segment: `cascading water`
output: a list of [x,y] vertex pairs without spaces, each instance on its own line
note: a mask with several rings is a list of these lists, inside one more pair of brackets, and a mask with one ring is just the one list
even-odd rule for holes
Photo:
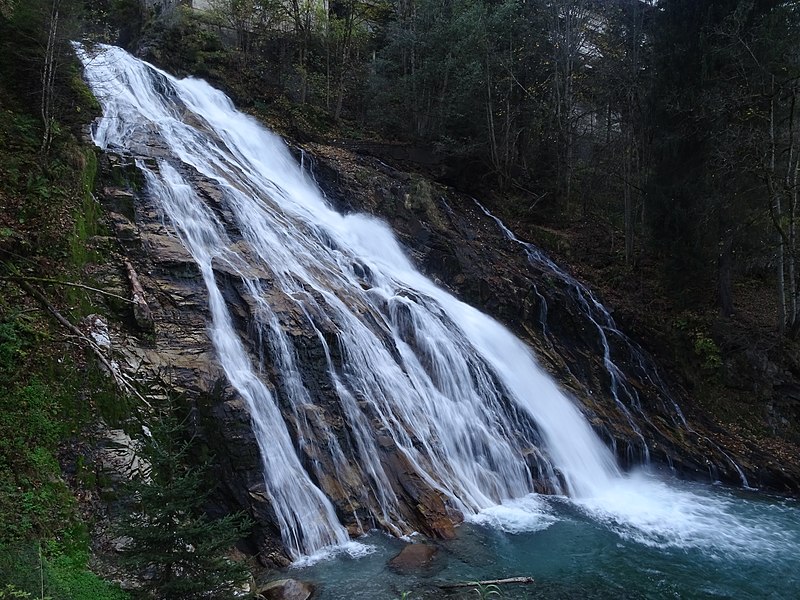
[[[646,461],[649,461],[649,449],[644,437],[631,412],[633,410],[642,418],[649,421],[649,417],[642,407],[638,392],[628,384],[625,374],[613,359],[609,336],[618,339],[637,361],[644,374],[661,390],[667,389],[653,367],[646,367],[643,352],[623,333],[617,327],[613,318],[605,307],[590,290],[562,269],[537,247],[520,239],[497,217],[478,201],[473,200],[482,212],[496,223],[506,238],[522,246],[530,263],[545,272],[551,274],[569,288],[572,297],[588,320],[596,330],[603,349],[603,361],[610,380],[610,391],[616,403],[641,441]],[[671,402],[671,409],[666,413],[673,415],[674,424],[686,425],[686,421],[677,403],[666,392],[665,397]],[[543,332],[546,336],[546,301],[542,298],[545,307],[542,319]]]
[[[551,275],[569,290],[572,300],[580,307],[580,311],[593,326],[603,349],[603,362],[609,377],[611,394],[622,413],[641,442],[645,463],[649,462],[649,448],[644,434],[638,425],[633,413],[650,426],[655,426],[642,405],[639,393],[615,358],[610,339],[615,340],[628,356],[639,380],[650,382],[662,404],[662,412],[670,417],[673,427],[684,429],[693,434],[698,434],[689,424],[652,360],[643,349],[620,330],[609,311],[590,289],[565,271],[538,247],[517,237],[504,222],[477,200],[473,199],[478,208],[488,217],[493,220],[506,238],[522,248],[530,264],[543,272]],[[747,478],[738,463],[713,441],[703,436],[706,442],[731,464],[744,487],[750,487]],[[536,290],[542,306],[540,319],[543,335],[547,337],[547,300]]]
[[[626,505],[625,492],[635,488],[640,497],[663,497],[668,491],[626,478],[576,406],[537,365],[529,349],[500,324],[437,287],[414,268],[387,227],[371,217],[335,213],[280,140],[234,108],[228,98],[198,79],[178,80],[116,48],[103,46],[91,52],[76,48],[86,68],[86,78],[105,110],[93,133],[98,146],[135,156],[146,178],[148,193],[158,202],[165,217],[196,262],[208,291],[211,319],[209,330],[219,361],[232,385],[248,404],[260,446],[266,486],[284,543],[294,559],[349,542],[342,520],[343,507],[329,500],[332,479],[356,496],[355,503],[370,514],[366,526],[378,525],[399,535],[412,530],[382,449],[390,445],[415,477],[469,519],[499,519],[498,506],[522,511],[537,482],[546,481],[550,490],[569,495],[595,514],[624,522],[650,521]],[[290,312],[314,336],[322,350],[323,372],[345,426],[336,428],[325,418],[295,339],[284,323]],[[248,296],[255,329],[266,350],[261,362],[251,340],[240,337],[224,298],[219,272],[233,273]],[[211,183],[220,196],[212,202],[199,191],[196,182]],[[264,382],[272,376],[276,393]]]

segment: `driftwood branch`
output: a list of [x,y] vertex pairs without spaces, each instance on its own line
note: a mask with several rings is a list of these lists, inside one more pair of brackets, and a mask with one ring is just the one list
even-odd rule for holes
[[154,320],[149,306],[147,303],[145,293],[140,283],[137,273],[129,260],[125,258],[123,261],[125,267],[131,284],[133,301],[134,306],[133,310],[135,319],[137,323],[142,329],[150,331],[154,330]]
[[125,377],[117,365],[108,359],[104,354],[100,346],[87,336],[60,313],[47,299],[42,293],[37,290],[27,281],[23,279],[17,283],[34,299],[44,307],[56,320],[60,324],[80,339],[84,346],[91,350],[101,364],[109,373],[120,391],[131,395],[150,408],[150,404]]
[[438,587],[445,589],[461,588],[479,586],[511,584],[530,584],[534,583],[534,579],[531,577],[513,577],[509,578],[466,582],[439,584]]

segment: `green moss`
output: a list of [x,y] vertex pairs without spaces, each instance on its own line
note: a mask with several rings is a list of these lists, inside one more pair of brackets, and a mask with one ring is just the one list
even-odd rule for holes
[[447,222],[434,199],[435,190],[429,179],[412,174],[409,190],[405,195],[404,202],[405,208],[417,214],[429,223],[442,230],[447,228]]
[[695,332],[693,346],[695,355],[700,359],[702,368],[708,371],[714,371],[718,369],[722,366],[722,360],[720,350],[715,341],[709,336],[702,332]]
[[[74,64],[70,70],[69,85],[70,90],[75,99],[75,109],[76,113],[87,113],[91,116],[99,115],[103,112],[100,104],[83,79],[77,64]],[[84,116],[83,120],[87,120]]]
[[[78,186],[80,198],[80,204],[73,214],[73,229],[68,241],[71,267],[80,270],[89,263],[101,263],[106,259],[103,249],[97,242],[105,232],[102,220],[102,208],[94,194],[98,169],[98,161],[94,148],[82,150],[82,166]],[[67,303],[76,310],[77,316],[81,317],[96,311],[96,306],[91,296],[87,291],[68,286],[64,291]]]
[[119,427],[128,422],[134,410],[130,400],[127,396],[121,395],[113,385],[107,374],[98,367],[93,367],[86,371],[83,386],[91,395],[93,412],[111,427]]
[[[52,356],[47,349],[53,347],[49,335],[25,315],[9,313],[0,303],[0,314],[6,311],[6,318],[0,322],[0,385],[5,391],[0,397],[0,523],[0,580],[13,586],[0,591],[7,598],[25,598],[25,593],[34,593],[38,599],[44,584],[45,594],[55,600],[121,600],[128,597],[122,591],[101,580],[87,569],[89,543],[87,531],[79,516],[77,502],[63,478],[56,453],[91,421],[96,403],[112,404],[110,383],[97,370],[81,373],[66,356]],[[76,479],[86,486],[94,484],[92,469],[79,457],[76,467]]]
[[72,264],[80,267],[91,261],[95,261],[97,257],[95,253],[87,247],[88,240],[97,235],[100,225],[100,219],[101,209],[93,194],[97,172],[97,158],[94,150],[88,149],[82,153],[85,159],[83,168],[81,172],[79,187],[82,201],[80,206],[74,215],[74,230],[69,242]]
[[58,530],[74,519],[75,502],[61,477],[60,468],[55,456],[60,440],[65,436],[66,423],[60,418],[62,413],[57,391],[35,377],[25,386],[10,389],[0,402],[0,487],[4,491],[0,496],[0,517],[6,525],[0,536],[0,542],[24,539],[31,536],[42,536]]
[[[38,86],[38,70],[18,69],[8,53],[0,66],[0,196],[4,209],[0,215],[0,249],[2,253],[0,288],[0,542],[0,598],[48,597],[54,600],[118,600],[128,596],[88,571],[89,542],[76,499],[62,471],[60,456],[78,462],[73,472],[77,485],[93,486],[93,469],[81,456],[83,445],[76,443],[97,419],[98,407],[117,406],[110,382],[98,370],[86,366],[86,356],[64,341],[63,331],[53,334],[57,325],[17,286],[16,277],[29,277],[66,316],[71,305],[84,312],[91,309],[90,297],[71,288],[43,285],[42,279],[82,282],[87,262],[104,259],[90,247],[102,231],[100,208],[93,195],[98,169],[97,152],[82,142],[80,131],[101,108],[81,78],[77,61],[59,61],[55,136],[47,154],[41,151],[42,127],[36,104],[30,102],[30,91]],[[4,26],[2,40],[15,47],[27,42],[18,30]]]

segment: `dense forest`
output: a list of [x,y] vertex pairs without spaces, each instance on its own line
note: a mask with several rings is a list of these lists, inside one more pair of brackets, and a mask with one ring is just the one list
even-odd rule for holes
[[798,55],[794,42],[800,17],[796,2],[579,0],[484,2],[289,2],[253,0],[206,0],[193,8],[171,0],[140,2],[135,0],[28,2],[4,0],[5,70],[11,88],[37,103],[43,153],[49,149],[58,119],[75,120],[61,104],[70,38],[82,35],[132,46],[159,64],[219,83],[240,103],[267,114],[300,137],[323,137],[378,142],[409,148],[405,156],[460,189],[493,196],[520,220],[555,226],[596,219],[622,232],[622,261],[634,273],[644,257],[656,259],[672,299],[684,306],[715,304],[723,317],[734,316],[737,283],[757,277],[772,286],[773,328],[791,339],[800,335],[800,285],[797,272],[797,188],[800,170],[797,123]]
[[[787,0],[175,0],[0,0],[0,388],[0,519],[8,523],[0,535],[0,586],[0,598],[32,598],[31,589],[54,598],[128,598],[88,571],[91,540],[83,515],[109,498],[73,498],[75,489],[110,488],[82,463],[83,446],[97,419],[118,423],[127,407],[75,342],[81,331],[66,334],[41,315],[53,313],[77,324],[97,309],[90,265],[108,260],[117,251],[103,245],[104,223],[93,194],[99,159],[83,135],[100,108],[83,82],[71,41],[117,43],[170,72],[203,78],[224,89],[237,104],[295,142],[322,142],[370,155],[482,199],[518,231],[567,263],[616,307],[618,317],[664,365],[686,394],[716,421],[766,445],[777,455],[800,440],[798,392],[786,383],[785,404],[773,404],[772,379],[800,379],[800,40],[800,1]],[[175,493],[176,514],[192,516],[185,525],[215,542],[205,573],[221,569],[217,555],[249,526],[241,515],[229,515],[224,533],[204,516],[208,470],[187,449],[194,440],[182,429],[188,410],[179,401],[163,424],[185,465],[165,466],[158,498]],[[198,598],[215,584],[231,595],[231,580],[209,582],[199,576]],[[241,566],[227,564],[235,578],[244,578]],[[147,498],[148,483],[131,492]],[[170,583],[172,563],[163,576]]]

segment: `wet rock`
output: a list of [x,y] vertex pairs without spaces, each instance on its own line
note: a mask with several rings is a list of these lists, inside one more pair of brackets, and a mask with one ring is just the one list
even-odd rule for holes
[[81,327],[88,337],[103,351],[108,355],[111,351],[111,340],[108,325],[105,319],[95,314],[90,314],[82,320]]
[[104,423],[100,423],[96,429],[95,434],[98,438],[97,457],[98,465],[102,473],[112,482],[127,482],[134,478],[146,475],[149,471],[149,464],[138,455],[139,445],[127,433],[120,429],[110,429]]
[[[420,181],[419,176],[402,173],[391,152],[380,156],[395,163],[392,167],[361,153],[362,147],[350,146],[353,150],[306,143],[306,154],[312,154],[316,179],[331,202],[342,210],[367,212],[387,220],[418,267],[469,304],[478,307],[506,325],[536,350],[541,366],[562,383],[579,402],[598,433],[613,446],[623,467],[641,463],[648,449],[652,460],[666,464],[685,477],[742,483],[731,457],[744,468],[749,480],[782,491],[795,484],[770,484],[788,479],[783,473],[747,466],[762,464],[756,444],[744,443],[699,412],[691,415],[689,428],[700,435],[691,435],[674,408],[673,400],[685,408],[693,404],[680,387],[659,374],[616,336],[607,337],[616,364],[625,372],[626,384],[635,391],[636,399],[621,398],[627,407],[623,410],[615,399],[603,357],[605,351],[596,327],[586,316],[585,309],[573,288],[527,255],[523,247],[507,238],[497,225],[476,206],[473,199],[434,183]],[[726,366],[725,375],[743,389],[750,386],[754,400],[774,408],[773,426],[776,431],[787,428],[786,421],[795,422],[800,410],[790,391],[789,373],[779,371],[779,360],[769,360],[763,351]],[[409,506],[425,494],[400,471],[402,495]],[[441,509],[424,516],[415,508],[413,522],[426,521],[426,534],[439,528]],[[797,459],[786,458],[781,464],[798,465]],[[794,381],[800,378],[800,364],[795,364]],[[388,440],[379,440],[379,446],[389,451]],[[795,478],[800,477],[800,467],[793,466]],[[666,389],[657,382],[667,381]],[[541,230],[544,237],[553,233]]]
[[[388,218],[418,267],[462,298],[498,318],[537,349],[543,368],[557,375],[582,403],[594,426],[617,444],[621,455],[640,442],[609,393],[602,348],[574,299],[546,273],[530,264],[521,248],[509,241],[469,198],[389,168],[379,168],[341,150],[329,161],[320,147],[320,180],[332,201],[351,210],[362,210]],[[252,541],[263,564],[286,565],[289,561],[281,545],[263,475],[260,452],[247,405],[228,384],[207,334],[209,316],[207,292],[194,262],[151,199],[116,190],[105,194],[120,216],[112,218],[115,235],[125,243],[151,310],[153,335],[143,340],[132,334],[115,345],[121,362],[142,380],[165,381],[192,406],[197,436],[216,457],[221,491],[212,500],[218,513],[245,510],[257,522]],[[224,297],[253,362],[261,366],[265,382],[274,389],[291,435],[297,440],[300,420],[306,423],[313,439],[302,445],[301,458],[335,506],[351,533],[360,534],[360,523],[381,525],[380,508],[370,491],[373,485],[361,465],[333,465],[327,439],[340,444],[344,456],[354,455],[352,436],[328,370],[328,359],[338,369],[344,359],[337,341],[338,329],[326,314],[326,301],[312,290],[299,290],[290,298],[273,287],[271,267],[255,259],[232,226],[226,228],[233,252],[212,262]],[[390,436],[377,431],[376,447],[390,487],[400,502],[391,520],[435,538],[451,538],[462,517],[409,463]],[[725,462],[697,437],[676,435],[670,414],[657,405],[658,394],[646,380],[633,381],[652,419],[640,423],[655,456],[680,468],[704,473],[706,456]],[[254,324],[265,317],[261,300],[266,301],[296,350],[302,379],[314,404],[295,411],[286,400],[268,342],[254,331]],[[225,219],[225,199],[214,185],[188,172],[187,176],[218,214]],[[408,561],[426,563],[430,546],[411,544]],[[253,298],[243,284],[241,275],[257,280],[261,298]],[[353,270],[367,287],[372,277],[366,265],[355,264]],[[527,453],[534,473],[541,454],[533,447]],[[369,411],[370,399],[358,397],[358,405]],[[369,306],[354,307],[369,319]],[[546,335],[541,318],[546,310]]]
[[[133,193],[125,189],[114,187],[106,187],[103,191],[102,198],[104,206],[108,209],[106,215],[109,220],[113,223],[126,219],[129,223],[134,217],[134,207],[135,197]],[[121,163],[119,157],[110,154],[109,158],[112,168],[116,168],[120,170],[124,168]]]
[[389,566],[397,571],[406,572],[423,570],[429,567],[437,554],[438,550],[435,546],[418,543],[414,543],[406,546],[394,557],[389,562]]
[[[282,549],[267,496],[248,493],[264,481],[259,447],[252,429],[250,414],[245,404],[227,383],[207,331],[209,316],[207,291],[190,254],[184,249],[169,222],[164,222],[155,201],[146,195],[136,196],[124,190],[107,189],[103,205],[112,212],[110,221],[121,225],[112,229],[127,250],[124,259],[117,264],[109,263],[98,277],[106,287],[115,287],[124,295],[131,295],[131,273],[135,273],[141,297],[146,299],[149,315],[133,315],[128,304],[123,320],[139,326],[130,330],[115,328],[109,333],[114,359],[129,376],[147,384],[151,401],[156,405],[159,398],[180,395],[193,412],[188,425],[198,441],[214,456],[219,485],[206,507],[211,515],[222,515],[243,510],[257,520],[250,542],[262,562],[271,566],[286,566],[289,562]],[[100,461],[104,469],[113,472],[112,482],[127,478],[141,469],[135,458],[133,441],[121,431],[112,431],[101,445]],[[142,243],[130,243],[134,230]]]
[[127,217],[119,213],[113,212],[107,212],[106,217],[111,225],[116,238],[123,242],[130,242],[138,239],[138,229]]
[[120,536],[111,540],[111,545],[114,551],[120,553],[124,552],[129,549],[133,541],[133,538],[126,536]]
[[186,250],[177,237],[173,237],[166,234],[151,232],[141,234],[142,243],[156,262],[167,265],[195,265],[194,261],[190,253]]
[[448,506],[442,494],[431,487],[429,483],[419,475],[404,453],[394,450],[387,453],[382,462],[395,492],[402,499],[400,508],[406,521],[413,524],[416,529],[431,537],[442,539],[451,539],[455,537],[455,525],[463,521],[463,516],[457,511]]
[[259,587],[257,595],[265,600],[307,600],[313,596],[314,588],[312,584],[292,579],[282,579],[273,581]]

